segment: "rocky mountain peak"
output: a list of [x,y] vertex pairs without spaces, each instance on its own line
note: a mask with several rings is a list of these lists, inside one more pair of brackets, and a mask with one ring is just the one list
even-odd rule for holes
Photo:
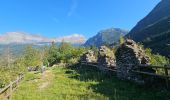
[[128,31],[123,29],[117,28],[107,28],[109,29],[105,29],[98,32],[97,35],[93,36],[92,38],[88,39],[84,45],[87,46],[95,45],[95,46],[99,47],[105,44],[112,44],[117,43],[120,37],[123,36],[128,33]]

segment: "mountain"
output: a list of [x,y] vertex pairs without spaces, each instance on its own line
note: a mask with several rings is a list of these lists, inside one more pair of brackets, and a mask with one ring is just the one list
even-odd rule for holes
[[110,29],[106,29],[99,32],[98,33],[97,35],[89,39],[85,42],[84,46],[89,46],[94,45],[98,47],[104,44],[112,44],[117,43],[120,37],[123,36],[129,32],[126,30],[125,30],[118,28],[108,28]]
[[139,22],[138,23],[138,24],[125,36],[132,39],[138,42],[142,42],[143,43],[145,47],[148,47],[152,49],[154,53],[159,53],[163,55],[168,56],[170,55],[170,21],[170,0],[162,0],[148,15]]
[[20,44],[35,43],[45,43],[50,42],[50,43],[54,41],[56,42],[60,42],[64,40],[66,42],[68,42],[74,44],[81,44],[85,42],[85,37],[83,35],[75,34],[68,36],[59,37],[55,38],[49,38],[38,35],[31,34],[22,32],[7,32],[7,33],[0,35],[0,44]]

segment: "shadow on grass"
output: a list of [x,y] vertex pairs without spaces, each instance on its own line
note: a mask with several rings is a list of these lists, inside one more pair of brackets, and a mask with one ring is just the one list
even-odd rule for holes
[[[103,95],[107,97],[111,100],[169,100],[170,96],[170,92],[165,91],[161,91],[153,89],[149,87],[138,85],[129,81],[118,80],[120,79],[116,78],[116,74],[111,72],[102,72],[95,67],[89,66],[81,66],[81,68],[79,64],[68,67],[71,70],[67,71],[66,70],[66,74],[73,74],[70,78],[73,78],[78,80],[87,82],[88,81],[95,81],[99,83],[97,84],[93,84],[90,86],[88,87],[90,88],[95,92]],[[74,72],[75,71],[78,74],[74,74]]]

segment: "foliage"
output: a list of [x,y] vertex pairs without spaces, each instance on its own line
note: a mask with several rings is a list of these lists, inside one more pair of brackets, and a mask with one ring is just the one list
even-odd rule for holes
[[0,57],[0,88],[5,86],[5,84],[10,82],[10,80],[12,80],[16,75],[16,73],[12,73],[16,71],[15,68],[15,66],[13,64],[13,55],[11,53],[9,48],[7,47],[8,48],[4,48],[4,50],[2,51],[4,51]]
[[56,63],[73,63],[77,62],[80,56],[85,50],[85,48],[83,47],[74,47],[70,44],[63,41],[59,46],[57,46],[53,44],[48,48],[45,50],[47,54],[47,55],[45,59],[47,59],[46,62],[47,60],[50,65],[51,66],[55,64]]
[[49,47],[44,48],[45,50],[46,57],[44,59],[44,63],[48,65],[48,62],[51,66],[52,65],[57,61],[55,60],[60,58],[59,52],[58,54],[58,49],[56,45],[53,44]]
[[6,48],[2,51],[4,51],[0,57],[0,87],[2,87],[8,83],[12,80],[14,80],[19,74],[27,72],[27,68],[30,67],[34,67],[39,66],[39,67],[43,65],[48,66],[50,65],[51,66],[57,63],[76,63],[80,57],[80,56],[86,49],[83,47],[74,47],[70,44],[63,41],[59,46],[57,46],[54,44],[53,44],[50,46],[46,46],[41,49],[36,48],[32,45],[28,45],[26,46],[22,55],[23,56],[18,56],[13,59],[14,58],[12,53],[11,53],[9,48]]
[[121,46],[125,41],[125,40],[123,36],[120,36],[119,43]]
[[40,60],[40,53],[38,49],[33,48],[33,46],[31,45],[29,45],[25,48],[24,53],[22,56],[19,56],[14,59],[13,54],[12,55],[9,49],[10,48],[5,48],[3,55],[0,58],[0,74],[1,72],[0,77],[0,88],[5,86],[5,85],[9,84],[10,81],[15,80],[17,76],[26,72],[27,71],[27,67],[31,66],[35,66],[40,65],[41,61]]
[[25,66],[29,67],[32,66],[36,66],[41,65],[41,61],[40,54],[39,50],[35,48],[31,45],[30,45],[26,46],[26,47],[24,51],[24,60],[23,58],[25,65]]
[[144,50],[145,50],[146,55],[150,57],[151,63],[152,65],[161,66],[170,64],[170,59],[157,53],[158,54],[154,54],[150,48],[144,48],[144,45],[142,43],[138,43],[139,48],[140,47]]
[[168,58],[167,58],[164,56],[157,54],[152,54],[152,50],[148,48],[146,49],[145,50],[146,54],[151,58],[151,64],[154,65],[159,65],[164,66],[162,65],[169,64],[170,63]]

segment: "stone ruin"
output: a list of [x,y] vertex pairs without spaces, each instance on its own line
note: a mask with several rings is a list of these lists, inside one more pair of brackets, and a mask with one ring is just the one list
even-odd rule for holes
[[105,46],[101,46],[99,49],[98,55],[98,59],[97,62],[98,62],[100,66],[105,67],[112,67],[116,66],[115,59],[115,57],[113,51],[109,49],[109,48]]
[[[125,79],[132,80],[136,82],[144,82],[144,81],[141,75],[139,74],[135,74],[137,73],[132,72],[132,70],[138,68],[138,65],[143,64],[148,64],[149,66],[150,62],[150,58],[146,55],[144,50],[133,41],[133,40],[128,39],[124,41],[126,42],[122,44],[118,49],[115,55],[116,57],[117,73],[117,77],[121,79]],[[149,71],[154,72],[153,69],[149,68],[146,70]]]
[[94,51],[90,50],[89,50],[83,54],[80,59],[80,61],[87,62],[87,63],[92,62],[96,62],[97,60],[96,56],[95,55]]

